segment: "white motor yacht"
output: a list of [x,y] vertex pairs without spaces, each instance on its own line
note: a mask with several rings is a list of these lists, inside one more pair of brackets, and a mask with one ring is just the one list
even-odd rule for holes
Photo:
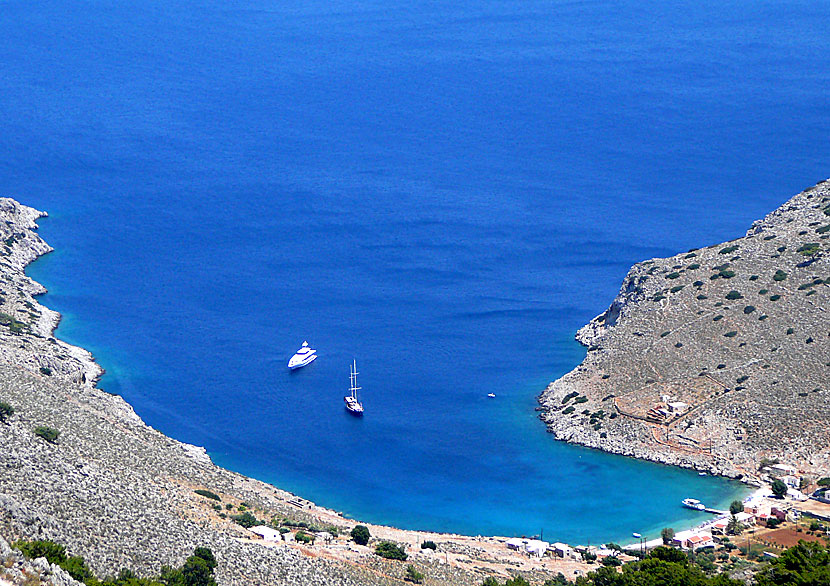
[[311,348],[305,340],[301,347],[291,358],[288,362],[288,368],[294,370],[305,366],[314,361],[317,357],[316,350]]
[[700,502],[698,499],[687,498],[682,500],[682,505],[688,508],[701,511],[705,509],[705,505]]

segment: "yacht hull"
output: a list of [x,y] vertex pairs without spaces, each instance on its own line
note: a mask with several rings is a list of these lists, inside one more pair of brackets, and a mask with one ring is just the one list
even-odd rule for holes
[[317,354],[313,354],[299,361],[295,362],[293,360],[289,361],[288,366],[289,370],[296,370],[305,366],[306,366],[312,362],[317,358]]

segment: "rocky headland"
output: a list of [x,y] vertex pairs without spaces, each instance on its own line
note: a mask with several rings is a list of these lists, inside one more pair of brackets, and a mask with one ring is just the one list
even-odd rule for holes
[[749,228],[742,238],[665,258],[647,260],[632,266],[611,306],[579,331],[576,338],[589,349],[580,366],[549,385],[539,398],[541,417],[555,438],[610,452],[750,480],[757,479],[761,461],[778,459],[806,475],[828,475],[830,465],[830,312],[830,182],[823,182],[795,196]]
[[[121,397],[102,392],[95,384],[102,372],[90,353],[52,336],[61,316],[39,304],[35,297],[46,290],[23,273],[26,265],[52,249],[36,234],[36,220],[46,214],[4,198],[0,199],[0,402],[14,408],[0,419],[0,584],[75,586],[76,582],[44,559],[25,560],[7,544],[17,539],[47,539],[66,546],[67,555],[83,556],[96,575],[103,577],[127,568],[143,576],[157,576],[163,565],[179,567],[196,547],[209,547],[217,558],[216,579],[224,586],[403,584],[408,563],[425,575],[425,584],[479,585],[485,576],[507,577],[519,573],[537,584],[561,571],[572,577],[582,562],[532,559],[507,549],[504,537],[472,537],[401,530],[368,524],[373,539],[365,546],[356,544],[347,537],[356,522],[290,493],[214,465],[202,448],[178,442],[147,426]],[[263,541],[237,520],[244,515],[287,532],[285,540]],[[410,555],[406,562],[382,559],[373,553],[378,540],[394,540]],[[308,544],[287,538],[300,532],[318,537]],[[436,550],[420,548],[426,540],[436,543]],[[39,428],[55,430],[53,436]]]

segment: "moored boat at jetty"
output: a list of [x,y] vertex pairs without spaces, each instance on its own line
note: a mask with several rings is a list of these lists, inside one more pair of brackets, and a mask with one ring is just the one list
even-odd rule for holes
[[701,511],[705,510],[705,505],[696,499],[689,498],[685,498],[682,502],[683,506],[691,509]]

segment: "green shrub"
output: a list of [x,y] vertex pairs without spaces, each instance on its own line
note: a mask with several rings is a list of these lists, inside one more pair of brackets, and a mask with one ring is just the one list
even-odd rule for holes
[[745,314],[749,314],[755,311],[756,309],[755,307],[751,305],[747,305],[743,310],[743,311]]
[[787,335],[790,335],[794,333],[794,329],[790,327],[790,328],[787,329],[786,332]]
[[312,543],[314,540],[314,536],[307,534],[302,530],[298,530],[294,536],[296,541],[302,543]]
[[702,295],[698,295],[697,298],[699,300],[703,300],[708,299],[708,296],[701,294]]
[[757,275],[753,275],[748,279],[751,281],[755,281],[760,277]]
[[375,554],[386,559],[391,559],[405,561],[408,557],[403,548],[394,542],[388,541],[382,541],[375,546]]
[[683,285],[679,285],[671,288],[669,292],[674,293],[678,292],[684,288],[684,286]]
[[35,434],[50,443],[54,443],[58,439],[60,432],[54,428],[43,426],[38,426],[34,431]]
[[41,366],[39,369],[40,373],[46,376],[51,376],[52,372],[50,368],[49,367]]
[[246,511],[241,514],[232,516],[233,521],[242,526],[246,528],[250,528],[261,524],[259,520],[252,514],[248,511]]
[[687,267],[689,271],[690,270],[695,270],[700,268],[700,264],[698,263],[692,263]]
[[364,525],[357,525],[351,530],[350,535],[354,542],[360,545],[365,545],[368,543],[371,536],[368,528]]
[[405,580],[417,584],[421,584],[424,578],[424,574],[421,573],[411,564],[406,567],[406,575]]
[[768,293],[768,289],[763,289],[759,290],[759,295],[766,295]]
[[575,410],[573,406],[568,406],[561,412],[566,415],[567,415],[574,412]]
[[579,394],[578,392],[574,391],[569,393],[563,397],[562,401],[562,405],[566,403],[571,399],[578,396]]
[[745,382],[749,377],[748,375],[744,375],[737,378],[736,381],[739,384]]
[[816,229],[815,232],[819,234],[823,234],[829,231],[830,231],[830,224],[823,226]]
[[820,244],[816,243],[805,243],[795,251],[805,256],[813,256],[820,251]]
[[658,302],[664,299],[666,299],[666,296],[662,294],[657,294],[651,299],[655,302]]
[[780,270],[777,270],[773,277],[773,280],[779,282],[785,280],[787,277],[787,273],[779,269]]
[[738,250],[739,246],[737,245],[733,245],[724,248],[719,251],[719,254],[728,254]]
[[718,275],[724,279],[728,279],[734,277],[736,273],[733,271],[728,269],[724,269],[720,271],[719,271]]
[[722,314],[717,314],[712,320],[716,322],[720,320],[724,317]]
[[737,331],[730,331],[723,334],[725,338],[726,337],[731,338],[736,336],[737,335]]
[[13,415],[15,411],[13,407],[9,404],[5,402],[0,402],[0,422],[5,423],[9,417]]
[[807,291],[806,296],[810,296],[817,293],[816,292],[815,290],[814,290],[812,290],[808,292]]
[[421,549],[432,549],[433,551],[437,550],[437,546],[434,541],[429,540],[421,543]]
[[668,331],[665,331],[660,334],[661,339],[662,338],[668,336],[672,332]]
[[51,564],[58,565],[68,573],[77,581],[87,583],[98,583],[82,556],[67,556],[64,546],[48,540],[27,541],[21,540],[13,543],[11,546],[21,551],[27,558],[32,559],[43,557]]
[[64,546],[49,540],[43,540],[31,541],[19,540],[11,544],[12,547],[21,551],[27,558],[34,559],[40,557],[44,557],[51,564],[55,564],[59,565],[65,561],[67,556]]
[[743,296],[737,291],[733,290],[729,291],[725,297],[725,298],[729,300],[734,300],[741,299]]
[[769,298],[769,300],[774,302],[775,301],[779,300],[781,297],[781,295],[775,294],[776,295],[771,295]]
[[221,501],[221,498],[215,493],[209,490],[203,489],[196,489],[194,492],[199,495],[203,496],[207,498],[212,499],[217,501]]
[[580,404],[588,402],[588,398],[584,396],[580,396],[576,398],[574,402],[576,404]]
[[668,279],[675,279],[679,278],[680,274],[681,273],[675,272],[673,272],[666,275],[667,280]]

